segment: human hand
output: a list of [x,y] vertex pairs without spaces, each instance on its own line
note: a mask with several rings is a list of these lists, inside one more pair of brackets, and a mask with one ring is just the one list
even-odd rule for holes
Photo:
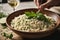
[[[34,1],[36,5],[36,7],[37,5],[39,9],[42,10],[45,8],[50,8],[54,6],[60,6],[60,0],[34,0]],[[44,3],[44,1],[45,1],[45,2]]]

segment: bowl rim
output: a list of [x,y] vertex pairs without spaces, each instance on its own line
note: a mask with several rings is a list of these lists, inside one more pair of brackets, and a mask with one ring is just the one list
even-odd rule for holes
[[39,33],[51,31],[57,28],[59,26],[55,26],[55,27],[44,31],[36,32],[26,32],[18,30],[17,30],[11,27],[13,26],[9,25],[7,20],[9,19],[10,15],[14,14],[15,13],[20,11],[29,9],[33,9],[37,10],[37,8],[28,8],[26,9],[22,9],[14,12],[8,15],[8,17],[6,19],[6,24],[8,27],[9,28],[12,30],[17,31],[23,33]]

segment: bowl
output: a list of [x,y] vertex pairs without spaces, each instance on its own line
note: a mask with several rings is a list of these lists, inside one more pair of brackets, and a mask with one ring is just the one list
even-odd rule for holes
[[23,38],[40,38],[45,37],[53,33],[56,29],[57,27],[58,29],[58,26],[60,23],[59,19],[60,21],[60,17],[56,14],[52,12],[45,10],[40,12],[42,12],[42,13],[47,15],[51,17],[55,20],[57,25],[52,29],[46,30],[47,31],[35,32],[24,32],[16,30],[11,27],[11,23],[12,19],[13,19],[18,16],[24,14],[25,11],[32,11],[37,12],[39,10],[36,8],[31,8],[27,9],[24,9],[16,11],[12,13],[7,17],[6,22],[6,23],[8,27],[9,28],[14,32],[19,35]]

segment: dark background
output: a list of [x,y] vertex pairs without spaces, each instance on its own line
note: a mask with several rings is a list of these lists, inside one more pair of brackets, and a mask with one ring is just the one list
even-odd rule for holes
[[[23,2],[28,1],[26,2],[30,1],[34,1],[32,0],[21,0],[19,1]],[[2,3],[7,3],[7,0],[2,0]]]

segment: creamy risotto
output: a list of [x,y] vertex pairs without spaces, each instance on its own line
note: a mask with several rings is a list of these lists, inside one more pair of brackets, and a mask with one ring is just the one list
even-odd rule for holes
[[[36,13],[32,12],[26,12],[25,14],[19,15],[19,16],[14,18],[11,22],[11,26],[16,30],[27,32],[38,32],[48,30],[55,27],[55,23],[56,23],[54,19],[53,18],[46,15],[41,14],[43,13],[38,13],[38,16]],[[29,15],[29,13],[30,13],[30,14]]]

